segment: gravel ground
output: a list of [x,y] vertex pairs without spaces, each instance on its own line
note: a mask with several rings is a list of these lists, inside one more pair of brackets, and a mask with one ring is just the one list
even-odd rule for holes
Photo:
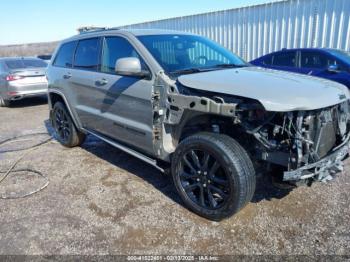
[[[25,156],[15,169],[30,168],[40,171],[49,177],[50,184],[45,190],[28,198],[15,200],[0,200],[0,254],[13,255],[24,254],[47,255],[70,254],[88,255],[95,254],[154,254],[198,254],[221,255],[249,254],[290,255],[350,255],[350,191],[349,160],[345,172],[329,184],[317,183],[310,188],[302,187],[289,192],[275,189],[267,178],[259,175],[257,191],[252,202],[237,215],[220,223],[208,221],[190,212],[183,206],[172,185],[170,178],[162,174],[152,167],[90,136],[81,148],[66,149],[54,141],[44,145]],[[11,108],[0,108],[0,140],[18,135],[49,130],[48,109],[44,99],[33,99],[16,102]],[[0,186],[0,195],[14,191],[19,192],[27,192],[44,183],[43,179],[21,173],[10,175]],[[0,170],[5,171],[26,151],[9,153],[0,153]],[[38,136],[32,141],[23,140],[18,144],[12,143],[5,146],[13,148],[44,140],[45,136]]]

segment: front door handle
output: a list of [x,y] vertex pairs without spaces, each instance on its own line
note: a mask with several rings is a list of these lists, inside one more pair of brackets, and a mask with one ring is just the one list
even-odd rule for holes
[[64,77],[62,78],[66,79],[70,79],[72,76],[72,74],[70,73],[68,73],[62,76]]
[[98,80],[96,81],[96,85],[101,86],[108,84],[108,80],[103,78],[103,79]]

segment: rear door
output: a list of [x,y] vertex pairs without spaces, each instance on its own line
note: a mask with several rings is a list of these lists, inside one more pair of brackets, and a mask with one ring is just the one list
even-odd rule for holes
[[272,56],[272,63],[270,67],[270,68],[278,70],[295,72],[300,73],[300,71],[298,67],[298,52],[293,50],[289,51],[284,51],[276,53]]
[[72,102],[81,124],[84,128],[93,129],[97,127],[100,120],[100,113],[95,109],[99,106],[97,101],[98,93],[96,82],[99,77],[101,43],[101,39],[98,37],[79,40],[76,47],[73,62],[73,67],[62,77],[66,79],[68,89],[70,93],[69,97]]

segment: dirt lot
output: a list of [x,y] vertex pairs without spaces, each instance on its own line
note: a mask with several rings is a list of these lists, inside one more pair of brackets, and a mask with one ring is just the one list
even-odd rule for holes
[[[170,254],[209,254],[213,255],[246,254],[327,254],[350,255],[350,175],[346,171],[330,184],[316,184],[310,188],[302,187],[289,192],[275,189],[267,179],[259,175],[257,192],[252,202],[236,216],[219,223],[208,221],[197,216],[184,208],[173,187],[170,178],[144,163],[90,136],[81,148],[66,149],[54,141],[44,145],[27,155],[16,168],[33,168],[47,175],[51,184],[43,191],[28,198],[16,200],[0,200],[0,254]],[[0,140],[18,135],[48,130],[48,108],[45,100],[35,99],[15,103],[12,108],[0,109]],[[7,178],[0,186],[0,196],[12,190],[29,191],[44,182],[41,178],[29,177],[19,173]],[[26,151],[9,153],[0,153],[0,170],[5,171]],[[32,141],[22,141],[20,146],[35,142],[46,137],[37,137]],[[5,147],[18,147],[18,144],[12,143]],[[350,170],[348,160],[346,170]]]

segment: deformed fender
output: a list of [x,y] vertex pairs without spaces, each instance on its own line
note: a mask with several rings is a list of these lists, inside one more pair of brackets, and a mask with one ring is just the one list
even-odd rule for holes
[[201,115],[214,115],[228,117],[233,119],[237,119],[237,108],[238,104],[225,102],[221,97],[214,97],[214,99],[204,96],[188,95],[180,93],[177,87],[176,82],[168,78],[163,72],[158,72],[152,94],[152,102],[154,115],[153,120],[153,129],[154,137],[153,142],[154,146],[154,150],[159,158],[167,160],[169,156],[176,148],[179,130],[181,130],[182,122],[190,116]]
[[207,97],[189,96],[176,93],[168,94],[169,116],[165,122],[169,124],[178,124],[181,120],[184,110],[189,110],[204,113],[217,115],[229,117],[236,117],[236,110],[237,104],[227,103],[223,102],[217,102]]

